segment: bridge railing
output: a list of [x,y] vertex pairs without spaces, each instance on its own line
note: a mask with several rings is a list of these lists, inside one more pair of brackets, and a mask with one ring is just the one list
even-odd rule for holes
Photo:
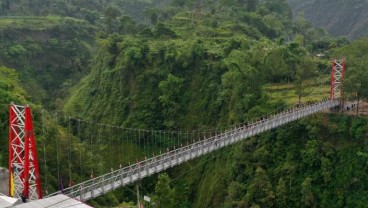
[[332,108],[339,105],[338,100],[324,100],[319,102],[308,104],[310,105],[299,106],[282,112],[278,114],[269,116],[252,123],[235,128],[225,132],[203,140],[195,142],[191,144],[162,154],[123,168],[111,172],[86,181],[50,195],[48,196],[56,195],[62,193],[71,197],[83,201],[91,199],[122,186],[128,185],[136,181],[167,169],[221,148],[232,144],[236,142],[288,123],[315,113],[322,110]]

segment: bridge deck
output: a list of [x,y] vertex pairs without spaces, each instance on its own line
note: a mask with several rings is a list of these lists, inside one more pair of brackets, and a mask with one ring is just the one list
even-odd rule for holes
[[[278,127],[291,122],[316,113],[320,111],[335,107],[339,105],[338,100],[325,100],[320,102],[315,103],[305,106],[291,109],[269,117],[251,124],[232,129],[226,132],[210,138],[179,148],[163,154],[123,168],[89,180],[65,189],[62,194],[84,201],[97,197],[117,188],[131,184],[141,179],[175,166],[190,160],[196,158],[250,137]],[[49,196],[60,194],[62,192],[57,192]]]

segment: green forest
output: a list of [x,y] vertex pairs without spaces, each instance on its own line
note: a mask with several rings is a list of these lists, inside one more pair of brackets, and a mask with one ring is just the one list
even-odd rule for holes
[[[331,36],[324,28],[316,28],[302,16],[293,17],[292,9],[286,0],[81,0],[0,0],[0,167],[7,167],[8,103],[28,104],[32,107],[43,189],[45,196],[67,186],[107,172],[150,155],[151,150],[141,145],[140,136],[129,134],[129,129],[148,129],[166,132],[201,132],[228,129],[287,108],[329,98],[330,88],[331,59],[345,59],[347,68],[343,86],[346,100],[361,102],[368,97],[368,73],[366,69],[368,57],[368,36],[350,41],[345,37]],[[139,182],[140,194],[151,197],[152,203],[145,206],[158,207],[203,208],[212,207],[366,207],[368,203],[368,146],[367,142],[368,118],[358,112],[334,112],[320,113],[248,139]],[[94,207],[130,206],[136,203],[135,186],[127,186],[87,202]],[[123,158],[120,149],[131,154]],[[131,143],[122,141],[122,137],[130,139]],[[81,124],[81,120],[94,122]],[[173,138],[167,137],[163,144]]]

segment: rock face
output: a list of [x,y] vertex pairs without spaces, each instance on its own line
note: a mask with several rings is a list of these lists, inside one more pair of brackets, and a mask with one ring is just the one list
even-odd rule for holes
[[0,193],[5,194],[3,195],[8,195],[9,189],[8,184],[9,176],[8,169],[0,167]]
[[352,1],[348,0],[333,0],[335,1],[327,0],[288,0],[292,8],[294,16],[301,14],[315,26],[324,28],[331,34],[335,36],[347,36],[350,40],[359,38],[360,37],[368,35],[368,0],[356,0]]

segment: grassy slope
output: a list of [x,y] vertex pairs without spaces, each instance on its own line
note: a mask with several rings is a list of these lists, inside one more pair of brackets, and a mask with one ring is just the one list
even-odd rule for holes
[[[297,103],[298,101],[298,96],[296,95],[295,88],[294,84],[290,83],[291,84],[272,84],[266,85],[264,89],[267,94],[271,99],[275,101],[282,100],[288,105],[291,106]],[[320,85],[308,84],[311,83],[307,81],[302,85],[305,85],[307,89],[306,91],[309,92],[307,95],[302,97],[301,102],[305,103],[309,101],[320,101],[320,100],[328,98],[330,94],[330,86],[326,85]]]
[[50,16],[8,16],[6,17],[0,17],[0,28],[1,30],[9,28],[18,29],[40,30],[42,30],[49,29],[54,27],[63,21],[69,20],[81,23],[85,21],[70,17]]

